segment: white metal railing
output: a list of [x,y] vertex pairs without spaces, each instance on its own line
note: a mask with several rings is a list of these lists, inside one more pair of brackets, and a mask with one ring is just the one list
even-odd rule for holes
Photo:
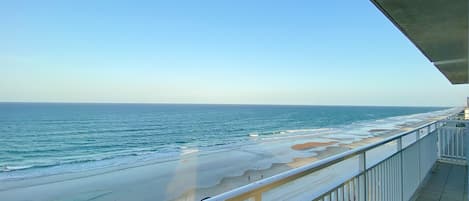
[[459,162],[465,162],[466,158],[465,147],[464,135],[466,127],[456,127],[457,124],[462,125],[460,124],[465,124],[465,121],[445,121],[446,125],[442,127],[438,130],[438,144],[439,160],[444,161],[461,163]]
[[224,200],[249,201],[272,200],[304,200],[327,201],[406,201],[410,199],[430,171],[437,160],[457,160],[461,161],[465,159],[464,146],[464,128],[449,127],[446,120],[428,123],[411,131],[404,132],[375,143],[352,150],[270,177],[224,193],[207,200],[213,201]]

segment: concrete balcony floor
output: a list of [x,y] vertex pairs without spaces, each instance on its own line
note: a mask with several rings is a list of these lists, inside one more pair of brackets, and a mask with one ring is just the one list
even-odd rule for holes
[[416,201],[467,201],[467,166],[458,165],[446,163],[438,162],[435,165],[434,170],[430,174],[427,181],[424,185],[419,191],[416,196]]

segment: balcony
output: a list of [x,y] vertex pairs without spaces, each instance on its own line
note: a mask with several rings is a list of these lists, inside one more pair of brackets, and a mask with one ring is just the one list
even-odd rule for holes
[[430,174],[427,182],[418,192],[416,201],[463,201],[467,200],[467,167],[463,165],[452,164],[448,163],[437,162],[433,170]]
[[347,201],[380,201],[437,200],[441,201],[460,200],[467,200],[467,184],[466,151],[465,142],[468,131],[469,121],[458,120],[448,119],[431,122],[409,131],[390,137],[379,142],[362,147],[318,161],[314,163],[270,177],[213,197],[207,200],[238,200],[242,201],[279,200]]

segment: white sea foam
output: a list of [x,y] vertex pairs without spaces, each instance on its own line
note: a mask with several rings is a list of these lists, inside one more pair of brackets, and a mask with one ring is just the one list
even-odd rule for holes
[[33,167],[32,165],[25,165],[23,166],[5,166],[1,168],[1,170],[6,172],[18,170],[27,169]]
[[[412,124],[427,119],[444,116],[454,112],[454,109],[440,111],[393,117],[357,122],[351,124],[338,126],[331,128],[293,129],[281,131],[277,131],[267,134],[256,132],[252,132],[247,135],[251,138],[237,144],[231,144],[212,147],[212,150],[231,149],[234,147],[255,147],[250,151],[257,152],[262,155],[267,153],[275,156],[274,161],[272,158],[268,159],[270,162],[264,161],[265,163],[284,162],[296,157],[307,157],[316,154],[315,152],[325,149],[324,147],[312,149],[304,152],[290,152],[289,148],[291,144],[307,141],[327,142],[332,141],[338,141],[341,143],[350,143],[376,135],[368,131],[372,129],[396,129],[401,128],[403,124]],[[133,154],[136,150],[121,153],[116,157],[116,153],[100,154],[90,157],[92,160],[83,161],[83,163],[62,164],[58,166],[37,169],[27,172],[15,171],[18,170],[27,170],[35,166],[29,165],[0,166],[0,172],[8,172],[7,175],[0,175],[0,181],[2,178],[19,178],[33,176],[38,176],[100,168],[125,164],[133,164],[137,161],[159,160],[160,161],[176,159],[182,156],[190,156],[196,153],[208,151],[206,149],[198,148],[194,148],[193,146],[185,145],[158,152],[151,150],[138,150],[138,154]],[[69,159],[73,161],[74,157]],[[249,146],[250,144],[255,146]]]
[[193,148],[184,148],[186,149],[182,149],[181,154],[182,155],[187,155],[196,153],[200,151],[199,149]]
[[[334,128],[322,128],[287,130],[279,132],[278,135],[262,136],[262,140],[266,141],[277,140],[282,140],[300,138],[309,138],[314,137],[316,141],[321,138],[328,139],[332,138],[335,140],[339,140],[343,143],[349,143],[366,138],[375,136],[388,131],[402,128],[405,125],[411,125],[431,118],[446,116],[453,113],[459,109],[452,108],[451,109],[415,114],[391,117],[380,119],[362,121],[356,122],[346,125],[338,126]],[[368,132],[373,129],[383,129],[383,131],[375,132]]]
[[259,135],[259,133],[255,132],[251,133],[248,135],[251,137],[258,137]]

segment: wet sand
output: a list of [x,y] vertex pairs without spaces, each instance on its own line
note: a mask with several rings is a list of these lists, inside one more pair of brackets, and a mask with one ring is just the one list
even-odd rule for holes
[[296,138],[268,143],[260,141],[256,144],[229,150],[224,150],[209,154],[193,153],[183,156],[178,160],[137,164],[83,172],[0,182],[0,200],[18,201],[29,200],[52,200],[56,201],[75,200],[115,201],[136,200],[200,200],[206,197],[213,196],[244,185],[281,173],[348,150],[381,140],[397,133],[414,128],[431,120],[426,120],[403,128],[379,132],[379,135],[356,140],[349,142],[339,142],[331,137],[327,139],[317,140],[313,137],[301,138]]
[[270,177],[288,170],[294,169],[334,155],[379,141],[397,134],[430,122],[432,120],[427,120],[415,124],[410,127],[405,127],[398,129],[373,129],[368,132],[373,132],[373,130],[380,130],[380,135],[363,139],[349,144],[343,144],[335,142],[309,142],[300,144],[296,144],[290,147],[293,150],[297,150],[299,151],[311,148],[326,147],[323,151],[317,151],[317,156],[300,158],[294,158],[291,162],[285,163],[278,163],[272,164],[272,166],[266,169],[260,170],[247,170],[242,175],[234,177],[225,177],[220,183],[215,186],[207,188],[198,188],[185,192],[183,196],[175,200],[179,201],[188,200],[200,200],[206,197],[210,197],[253,182],[265,178]]
[[391,130],[389,129],[372,129],[367,132],[373,133],[376,132],[383,132]]
[[294,158],[291,162],[285,163],[278,163],[272,164],[272,166],[266,169],[258,170],[247,170],[242,175],[234,177],[227,177],[222,180],[215,186],[207,188],[202,188],[192,189],[189,191],[185,192],[183,196],[175,200],[179,201],[188,200],[200,200],[206,197],[210,197],[253,182],[265,178],[270,177],[288,170],[303,166],[328,157],[362,146],[379,141],[396,134],[405,130],[396,129],[382,134],[383,135],[368,138],[348,144],[342,144],[335,142],[309,142],[301,144],[297,144],[290,147],[293,150],[304,150],[310,148],[325,147],[325,149],[321,151],[317,151],[317,156],[301,158]]
[[337,143],[334,141],[330,142],[309,142],[301,144],[296,144],[290,147],[294,150],[306,150],[318,147],[323,147],[335,144]]

